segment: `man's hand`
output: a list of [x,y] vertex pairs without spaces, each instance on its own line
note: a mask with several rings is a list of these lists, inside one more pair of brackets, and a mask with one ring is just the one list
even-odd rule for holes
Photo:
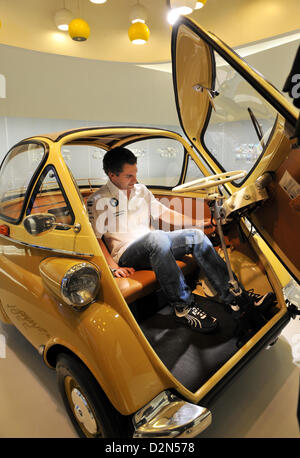
[[130,267],[117,267],[117,268],[113,270],[113,273],[114,277],[119,278],[123,278],[127,277],[131,275],[135,272],[135,269]]

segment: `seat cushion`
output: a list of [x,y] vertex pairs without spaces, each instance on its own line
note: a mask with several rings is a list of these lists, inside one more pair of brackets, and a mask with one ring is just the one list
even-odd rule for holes
[[[127,303],[131,303],[138,299],[147,295],[156,290],[159,286],[156,276],[154,272],[150,270],[142,270],[136,271],[128,277],[124,278],[115,278],[119,288],[125,299]],[[184,275],[188,275],[194,271],[198,267],[194,259],[191,255],[185,255],[181,261],[176,261],[179,267],[181,268]]]

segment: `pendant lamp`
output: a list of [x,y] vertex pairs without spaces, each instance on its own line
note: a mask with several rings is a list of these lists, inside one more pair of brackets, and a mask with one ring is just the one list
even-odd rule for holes
[[71,38],[75,41],[86,41],[90,34],[90,28],[88,23],[84,20],[80,18],[75,18],[70,22],[69,27],[69,34]]
[[149,40],[150,32],[149,28],[148,27],[145,23],[141,22],[135,22],[133,23],[132,23],[128,31],[128,35],[131,42],[138,45],[144,44]]
[[131,10],[130,13],[129,18],[132,24],[129,28],[128,33],[129,38],[132,43],[140,45],[145,43],[149,40],[150,32],[149,28],[146,24],[147,12],[146,8],[138,2]]
[[72,21],[73,17],[72,13],[68,10],[64,8],[59,10],[55,13],[54,20],[56,26],[59,30],[66,31],[68,30],[68,26],[71,21]]

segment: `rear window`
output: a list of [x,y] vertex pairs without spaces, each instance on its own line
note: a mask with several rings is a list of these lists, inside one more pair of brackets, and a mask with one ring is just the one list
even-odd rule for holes
[[183,167],[184,157],[185,150],[183,146],[178,140],[170,138],[151,138],[138,141],[131,144],[127,144],[126,148],[130,149],[137,158],[138,174],[138,181],[146,185],[153,186],[172,187],[177,185],[180,179]]
[[[172,187],[178,184],[182,173],[185,154],[184,148],[180,141],[171,138],[163,137],[149,138],[137,141],[124,145],[127,148],[132,151],[137,158],[138,175],[137,176],[139,182],[148,185],[153,186]],[[86,187],[97,187],[107,182],[108,178],[103,169],[103,160],[106,150],[96,146],[67,144],[62,146],[62,154],[68,167],[72,174],[79,188]]]

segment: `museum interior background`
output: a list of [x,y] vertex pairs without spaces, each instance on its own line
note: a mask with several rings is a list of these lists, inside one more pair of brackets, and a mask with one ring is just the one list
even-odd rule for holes
[[[142,126],[161,127],[180,132],[174,98],[170,59],[170,46],[171,30],[165,19],[166,5],[165,0],[140,0],[147,9],[150,40],[143,46],[134,46],[128,40],[129,13],[136,0],[108,0],[105,5],[93,5],[86,0],[0,0],[0,162],[11,147],[20,140],[33,135],[62,131],[66,129],[88,126]],[[243,56],[245,60],[281,91],[292,64],[300,42],[300,1],[295,0],[207,0],[204,8],[190,15],[203,27],[213,32]],[[296,400],[299,376],[293,373],[291,350],[278,346],[269,365],[261,356],[251,374],[251,367],[244,377],[244,400],[233,389],[228,395],[232,410],[225,419],[227,425],[231,423],[229,434],[238,437],[256,437],[268,424],[276,438],[278,424],[272,423],[272,399],[276,399],[276,408],[288,405],[287,392]],[[7,425],[12,418],[15,424],[0,433],[0,437],[65,437],[73,433],[56,401],[55,380],[49,376],[47,368],[41,369],[36,355],[32,356],[21,337],[14,333],[15,342],[24,358],[29,358],[34,369],[33,377],[18,358],[14,360],[13,349],[8,349],[9,355],[8,362],[13,365],[11,381],[11,406],[17,403],[24,406],[24,412],[33,409],[35,418],[30,422],[20,417],[16,424],[13,412],[6,411]],[[91,25],[91,35],[86,42],[73,42],[66,32],[58,32],[54,22],[55,12],[64,7],[84,16]],[[262,392],[257,400],[246,384],[253,375],[263,384],[263,370],[269,370],[278,375],[276,385],[268,388],[267,401],[262,400]],[[252,412],[241,422],[237,420],[232,402],[244,403],[251,394],[253,398]],[[35,394],[12,395],[18,381],[18,371],[23,381],[35,389]],[[216,435],[224,433],[222,413],[216,420]],[[46,384],[46,390],[39,392],[40,384],[34,376],[38,371]],[[49,410],[50,424],[43,425],[43,410],[40,405]],[[286,379],[281,371],[283,354],[291,357],[283,364],[290,377]],[[227,411],[226,395],[219,407],[219,412]],[[292,417],[293,431],[297,438],[296,421]],[[291,336],[300,336],[298,327]],[[286,388],[282,395],[280,382]],[[208,432],[208,437],[214,437],[214,432]],[[293,341],[299,347],[299,338]],[[291,433],[287,428],[286,437]]]

